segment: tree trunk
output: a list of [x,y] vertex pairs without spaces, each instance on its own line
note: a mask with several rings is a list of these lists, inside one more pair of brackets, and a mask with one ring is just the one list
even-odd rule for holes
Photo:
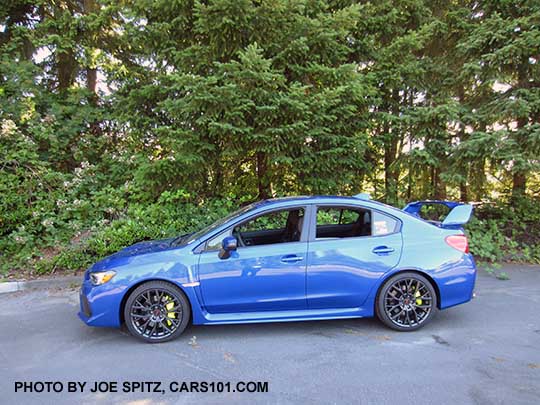
[[[486,157],[480,157],[471,162],[469,181],[471,194],[474,200],[478,201],[482,200],[485,196],[486,192],[485,188],[486,182]],[[485,122],[480,121],[478,124],[477,131],[486,132],[487,127]]]
[[441,172],[439,168],[434,167],[432,170],[432,183],[434,191],[434,199],[441,200],[447,199],[446,198],[446,186],[444,182],[442,180],[440,176]]
[[413,165],[409,164],[407,179],[407,202],[410,202],[412,197],[412,166]]
[[[384,146],[384,165],[386,202],[394,205],[397,201],[397,192],[399,173],[397,169],[392,165],[396,162],[399,140],[397,124],[391,128],[386,121],[383,128],[385,141]],[[398,118],[400,111],[400,101],[399,92],[393,89],[391,99],[392,99],[391,108],[388,110]]]
[[[91,59],[93,59],[95,49],[93,47],[93,40],[90,40],[90,49],[86,49],[87,56],[86,77],[86,86],[90,93],[91,91],[91,102],[96,105],[97,102],[97,69],[95,65],[95,61]],[[83,0],[84,15],[88,15],[97,11],[99,7],[95,0]],[[93,38],[92,33],[87,33],[90,38]]]
[[468,187],[466,183],[465,182],[461,182],[460,185],[460,201],[465,202],[466,202],[469,200],[468,193]]
[[67,51],[62,51],[57,54],[58,78],[58,87],[61,92],[66,90],[73,84],[75,77],[76,65],[76,61],[72,50]]
[[258,197],[262,200],[267,199],[271,197],[271,189],[270,184],[268,180],[268,175],[267,158],[266,153],[262,152],[257,152],[256,157],[257,174],[258,190]]
[[98,69],[94,68],[87,67],[86,71],[87,73],[87,89],[91,92],[95,94],[96,94],[97,76],[97,70]]
[[519,200],[525,195],[527,178],[525,173],[521,171],[517,171],[513,173],[512,180],[512,195],[511,197],[513,202],[517,202]]
[[[513,171],[512,180],[512,188],[511,201],[516,202],[525,196],[527,183],[527,172],[522,169],[518,169]],[[520,134],[520,130],[525,127],[527,123],[526,119],[521,118],[517,120],[517,130],[518,134]],[[523,144],[523,141],[520,137],[523,135],[515,135],[518,136],[517,143],[521,148],[520,152],[524,154],[527,153]]]
[[[4,29],[0,32],[0,46],[5,44],[11,41],[13,37],[13,31],[18,29],[18,27],[28,27],[32,22],[32,17],[30,17],[32,13],[34,5],[29,2],[11,2],[14,4],[7,6],[7,18],[2,17],[2,21],[5,25]],[[28,36],[18,36],[22,39],[22,43],[19,49],[21,58],[27,61],[31,61],[35,49],[34,45]]]
[[97,101],[97,69],[95,68],[88,67],[86,68],[87,80],[87,88],[91,93],[91,101],[95,104]]
[[[523,168],[519,168],[513,171],[512,182],[512,190],[511,201],[516,202],[525,196],[527,179],[527,173]],[[527,155],[527,146],[524,139],[523,130],[528,123],[528,116],[521,116],[517,118],[517,126],[514,136],[517,144],[520,148],[519,153]],[[528,87],[529,79],[527,70],[528,58],[524,56],[518,69],[518,90],[520,90]]]
[[384,155],[385,188],[386,202],[391,204],[396,203],[397,199],[398,174],[396,170],[392,165],[395,162],[397,149],[397,139],[392,138],[385,146]]
[[[459,169],[464,179],[460,181],[459,187],[460,191],[460,200],[467,203],[469,194],[468,186],[469,174],[469,168],[470,162],[461,160]],[[468,138],[468,134],[466,133],[464,120],[463,117],[460,117],[459,130],[458,136],[461,143],[465,142]],[[458,91],[458,96],[460,105],[465,105],[465,90],[463,86],[459,86]]]

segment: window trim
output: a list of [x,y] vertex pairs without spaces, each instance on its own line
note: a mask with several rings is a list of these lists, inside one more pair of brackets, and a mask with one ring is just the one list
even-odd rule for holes
[[[310,233],[308,242],[312,243],[315,242],[327,242],[332,241],[334,242],[338,240],[351,239],[376,238],[390,236],[401,232],[402,228],[402,221],[395,216],[384,211],[366,206],[349,203],[338,204],[332,203],[318,203],[313,205],[313,210],[310,225]],[[316,240],[317,214],[319,207],[346,208],[361,209],[370,211],[373,217],[373,211],[389,217],[396,221],[396,226],[393,232],[381,235],[372,235],[356,236],[341,238],[322,240],[323,239]]]
[[298,204],[289,206],[268,208],[254,213],[241,220],[229,225],[221,231],[205,239],[192,251],[196,254],[207,253],[214,253],[220,250],[207,250],[206,247],[208,242],[212,239],[226,232],[232,231],[232,229],[240,224],[247,222],[260,216],[275,212],[288,210],[287,211],[298,209],[304,209],[304,219],[301,233],[301,237],[299,241],[250,246],[238,246],[237,249],[258,248],[266,246],[285,245],[300,243],[306,243],[309,237],[311,218],[312,205],[308,204]]

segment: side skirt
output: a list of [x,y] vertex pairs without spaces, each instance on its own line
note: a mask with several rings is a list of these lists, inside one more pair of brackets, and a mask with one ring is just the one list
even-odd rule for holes
[[244,312],[240,313],[212,314],[207,312],[203,312],[204,320],[197,322],[193,324],[232,324],[253,323],[276,322],[283,322],[304,321],[338,319],[373,317],[373,310],[361,307],[356,308],[320,309],[297,310],[289,311]]

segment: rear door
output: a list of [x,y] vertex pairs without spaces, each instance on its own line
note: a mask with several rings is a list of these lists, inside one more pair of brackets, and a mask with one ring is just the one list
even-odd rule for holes
[[380,211],[354,206],[337,206],[319,205],[316,211],[316,217],[312,219],[312,231],[309,239],[306,288],[308,308],[354,308],[362,306],[372,288],[380,277],[398,264],[402,249],[401,224],[398,219]]

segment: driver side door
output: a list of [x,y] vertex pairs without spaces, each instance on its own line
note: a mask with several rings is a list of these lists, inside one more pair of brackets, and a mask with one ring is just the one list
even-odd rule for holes
[[[202,295],[206,310],[210,313],[227,313],[296,310],[306,309],[307,227],[310,221],[303,221],[307,207],[299,206],[263,212],[232,226],[207,242],[199,258],[199,277]],[[226,259],[219,259],[218,254],[222,239],[232,234],[238,241],[238,249]]]

